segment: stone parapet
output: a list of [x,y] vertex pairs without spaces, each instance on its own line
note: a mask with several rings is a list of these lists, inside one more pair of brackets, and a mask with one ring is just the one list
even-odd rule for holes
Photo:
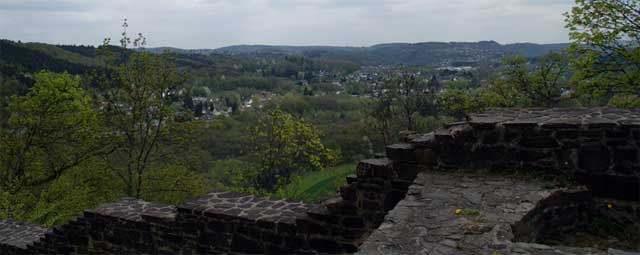
[[432,161],[437,168],[458,168],[462,167],[481,168],[519,169],[530,171],[541,170],[551,174],[569,176],[590,187],[594,195],[634,201],[640,201],[640,109],[628,110],[605,108],[576,109],[566,108],[534,108],[530,109],[491,109],[485,112],[469,116],[468,121],[460,122],[427,135],[408,135],[406,141],[426,153],[418,158],[426,158],[426,162]]

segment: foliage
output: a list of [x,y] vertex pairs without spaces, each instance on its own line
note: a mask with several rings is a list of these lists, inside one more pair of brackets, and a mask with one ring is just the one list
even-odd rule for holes
[[253,145],[254,158],[258,166],[259,173],[254,181],[256,188],[268,191],[274,191],[279,187],[290,182],[292,177],[297,174],[322,170],[336,162],[338,157],[332,150],[328,149],[321,143],[319,131],[314,127],[303,120],[283,112],[279,108],[264,113],[251,130],[251,141]]
[[251,193],[259,193],[257,189],[253,185],[259,174],[259,167],[248,160],[242,159],[226,159],[214,162],[212,169],[210,172],[210,179],[215,187],[221,187],[225,189]]
[[[99,143],[101,129],[98,125],[96,111],[90,107],[89,99],[79,87],[78,79],[68,74],[58,74],[46,72],[36,73],[36,84],[25,96],[14,96],[9,105],[11,114],[6,125],[0,132],[0,190],[2,194],[1,217],[12,217],[39,222],[45,224],[54,224],[67,219],[73,214],[80,212],[90,201],[103,201],[99,199],[89,199],[90,194],[89,189],[94,189],[91,180],[99,179],[100,176],[89,178],[79,169],[96,156],[109,152],[108,148]],[[71,194],[78,190],[82,194]]]
[[124,194],[118,193],[119,187],[111,182],[114,177],[108,172],[96,161],[88,161],[64,173],[56,179],[36,189],[23,189],[16,194],[2,193],[0,197],[0,219],[9,217],[24,221],[35,222],[49,227],[66,222],[71,218],[80,214],[86,209],[95,207],[99,204],[121,198]]
[[180,164],[173,165],[167,165],[160,167],[151,168],[143,174],[146,175],[142,178],[145,182],[141,192],[143,199],[151,201],[161,201],[176,204],[184,202],[187,199],[206,192],[210,188],[205,175],[187,168]]
[[395,116],[392,104],[394,97],[393,93],[387,93],[388,89],[387,90],[388,83],[384,83],[381,88],[377,88],[373,98],[369,101],[364,111],[369,118],[367,120],[369,125],[374,132],[381,137],[384,146],[391,144],[394,139],[394,127],[395,122],[393,121]]
[[472,88],[472,85],[471,80],[465,79],[459,79],[455,80],[451,80],[445,81],[442,83],[443,87],[445,87],[449,89],[457,89],[461,90],[470,89]]
[[427,100],[431,99],[431,93],[427,93],[426,85],[416,77],[412,75],[410,76],[402,76],[389,81],[392,85],[387,87],[388,91],[394,99],[393,102],[397,107],[396,112],[401,118],[403,122],[405,130],[415,130],[415,117],[417,112],[421,110],[423,106],[427,106]]
[[640,108],[640,96],[631,94],[615,94],[609,101],[609,106],[615,107],[618,108]]
[[565,77],[568,67],[565,61],[566,57],[561,53],[551,52],[537,59],[538,62],[530,68],[527,64],[527,60],[520,56],[512,56],[503,58],[503,66],[501,73],[503,77],[504,83],[509,84],[521,95],[521,100],[527,106],[538,106],[551,107],[557,104],[565,84]]
[[[107,104],[105,115],[107,126],[111,129],[109,138],[115,145],[116,150],[108,158],[110,167],[125,185],[126,195],[141,198],[145,189],[144,185],[149,181],[147,172],[152,164],[162,160],[161,147],[172,144],[172,136],[168,131],[177,114],[171,108],[171,95],[180,90],[186,79],[185,75],[177,70],[175,66],[169,60],[167,55],[152,54],[144,51],[132,52],[122,64],[112,64],[115,75],[114,80],[104,80],[105,93],[104,100]],[[144,45],[145,38],[140,35],[132,43],[126,32],[127,24],[125,20],[121,43],[126,52],[128,46],[132,45],[136,47]]]
[[468,92],[456,89],[452,89],[442,93],[438,95],[438,104],[441,108],[442,111],[455,118],[460,120],[466,117],[469,113],[477,111],[481,109],[481,104],[478,99],[478,98]]
[[[589,94],[595,97],[603,97],[610,98],[621,93],[625,99],[632,95],[639,96],[640,92],[640,34],[640,2],[636,0],[576,0],[576,5],[570,12],[565,13],[567,26],[572,44],[570,48],[571,54],[571,64],[576,70],[574,77],[578,92],[582,94]],[[616,97],[611,100],[611,105],[624,106],[616,103],[621,97]]]
[[23,188],[45,184],[57,178],[65,171],[76,166],[101,151],[95,142],[99,137],[96,112],[90,107],[88,98],[78,86],[80,82],[68,74],[60,74],[41,72],[36,75],[36,83],[26,96],[13,97],[9,106],[11,114],[6,127],[0,131],[0,173],[2,177],[0,181],[0,189],[14,194]]

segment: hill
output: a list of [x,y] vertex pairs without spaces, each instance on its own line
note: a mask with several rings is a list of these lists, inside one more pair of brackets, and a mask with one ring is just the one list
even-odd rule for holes
[[[48,70],[56,72],[68,72],[74,74],[82,74],[93,69],[100,63],[97,53],[97,48],[93,46],[71,45],[56,45],[41,43],[26,43],[16,42],[9,40],[0,40],[0,66],[11,66],[25,72],[36,72],[42,70]],[[190,70],[205,69],[218,73],[228,74],[241,73],[237,66],[247,66],[254,62],[246,58],[205,53],[199,53],[195,50],[183,50],[175,48],[156,48],[151,52],[162,52],[166,49],[174,53],[173,56],[179,66]],[[122,48],[114,46],[110,48],[113,53],[117,55],[122,54]]]
[[350,61],[365,65],[433,65],[438,66],[474,64],[483,61],[496,61],[505,55],[516,54],[531,57],[543,55],[550,51],[565,49],[569,44],[544,44],[522,43],[502,45],[494,41],[482,41],[480,42],[435,42],[413,43],[398,43],[380,44],[368,47],[343,47],[321,46],[281,46],[259,45],[235,45],[211,50],[210,53],[230,55],[242,55],[255,56],[281,54],[290,55],[302,55],[306,57]]
[[[414,43],[396,43],[380,44],[368,47],[309,46],[237,45],[213,49],[182,49],[169,47],[149,48],[145,50],[157,53],[165,51],[173,52],[179,64],[191,68],[208,68],[213,67],[221,72],[230,71],[236,71],[237,67],[250,65],[257,59],[266,59],[281,58],[285,56],[301,56],[325,63],[354,63],[360,65],[401,65],[420,66],[424,65],[439,66],[472,66],[481,63],[496,63],[503,55],[518,54],[527,57],[534,57],[565,48],[569,44],[537,44],[529,43],[507,44],[503,45],[493,41],[482,41],[480,42],[436,42]],[[20,66],[29,71],[35,71],[46,69],[59,72],[82,73],[97,64],[96,53],[96,48],[92,46],[60,45],[55,45],[40,43],[21,43],[8,40],[0,40],[0,62]],[[119,51],[118,47],[113,47],[113,51]]]
[[86,71],[97,63],[96,59],[53,45],[41,43],[20,43],[7,40],[0,40],[0,63],[11,64],[32,72],[46,69],[57,72],[61,72],[66,71],[72,73],[81,73]]

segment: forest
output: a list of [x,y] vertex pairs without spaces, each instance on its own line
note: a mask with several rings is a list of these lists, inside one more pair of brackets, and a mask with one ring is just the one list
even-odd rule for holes
[[[176,203],[213,189],[233,190],[309,201],[332,195],[347,175],[352,174],[358,160],[379,155],[386,145],[396,142],[400,131],[430,132],[449,122],[464,120],[467,114],[491,107],[581,107],[604,106],[632,108],[640,107],[640,51],[638,47],[640,31],[637,1],[576,1],[576,7],[565,15],[572,44],[547,46],[515,45],[500,46],[493,42],[440,44],[382,45],[365,49],[262,47],[233,47],[207,51],[146,48],[146,38],[141,34],[131,37],[126,20],[117,44],[107,38],[100,46],[58,45],[0,40],[0,218],[13,218],[48,226],[59,224],[89,208],[125,197]],[[411,62],[396,53],[407,48],[421,52]],[[397,56],[389,62],[376,61],[385,56]],[[483,47],[497,48],[487,55]],[[467,49],[479,49],[475,54]]]

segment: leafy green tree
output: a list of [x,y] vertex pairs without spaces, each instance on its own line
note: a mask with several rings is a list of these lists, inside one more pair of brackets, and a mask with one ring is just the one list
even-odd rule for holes
[[163,167],[153,164],[164,161],[163,147],[172,146],[175,141],[174,137],[169,131],[177,116],[171,107],[171,95],[179,92],[183,87],[186,80],[186,75],[178,70],[170,60],[168,54],[153,54],[146,51],[131,51],[129,46],[140,47],[145,46],[145,38],[140,34],[133,42],[126,33],[127,23],[123,24],[124,31],[120,41],[122,49],[126,58],[119,64],[115,64],[111,67],[115,75],[113,80],[106,80],[104,86],[106,91],[104,98],[107,105],[105,115],[107,126],[112,129],[109,133],[116,149],[107,159],[110,167],[124,184],[126,195],[138,198],[144,196],[143,192],[148,189],[144,187],[150,180],[148,172],[151,167]]
[[322,170],[336,162],[338,157],[334,152],[323,145],[320,139],[320,132],[310,124],[289,114],[282,112],[279,108],[265,113],[250,130],[254,157],[259,169],[259,173],[255,181],[255,186],[264,191],[273,192],[279,187],[290,182],[293,175]]
[[[14,96],[9,105],[11,114],[6,127],[0,130],[0,191],[11,196],[19,194],[23,191],[51,183],[68,171],[99,154],[108,153],[109,147],[99,143],[102,131],[98,124],[96,111],[90,107],[89,99],[79,87],[79,80],[68,74],[58,74],[46,72],[40,72],[35,77],[36,81],[35,86],[24,96]],[[5,208],[7,216],[12,217],[12,208]]]
[[26,187],[16,194],[10,194],[6,192],[0,192],[0,218],[12,218],[35,223],[49,227],[67,222],[71,218],[80,214],[86,209],[95,207],[102,203],[121,198],[120,189],[117,184],[112,182],[113,177],[96,159],[92,159],[66,171],[59,177],[47,184],[36,187]]
[[551,52],[546,55],[539,58],[536,64],[530,67],[524,57],[516,56],[505,57],[503,60],[503,66],[501,72],[505,83],[512,85],[522,96],[527,105],[550,107],[556,105],[560,98],[564,86],[566,85],[565,80],[568,65],[565,60],[567,58],[563,54],[555,52]]
[[212,169],[210,172],[210,178],[214,186],[223,188],[229,190],[252,193],[259,193],[254,184],[259,173],[259,167],[254,164],[251,160],[247,159],[232,158],[230,159],[218,160],[214,162]]
[[441,108],[442,111],[455,118],[460,120],[465,118],[469,113],[478,111],[482,108],[481,104],[476,96],[467,91],[452,89],[453,90],[448,90],[442,93],[438,94],[438,104]]
[[594,97],[602,97],[611,98],[610,104],[616,104],[615,100],[623,100],[640,96],[640,27],[640,1],[636,0],[576,0],[576,5],[570,12],[565,13],[567,26],[570,31],[571,47],[571,63],[576,70],[574,77],[578,92],[582,94],[588,94]]
[[143,180],[146,182],[142,187],[141,193],[146,200],[158,201],[162,201],[170,203],[180,203],[187,199],[206,192],[209,188],[209,184],[205,176],[192,169],[186,168],[181,164],[163,164],[163,165],[151,168],[144,172]]

